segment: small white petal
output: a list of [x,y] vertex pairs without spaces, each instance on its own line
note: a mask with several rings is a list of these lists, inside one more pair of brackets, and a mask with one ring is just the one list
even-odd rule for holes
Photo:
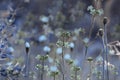
[[25,45],[28,49],[30,46],[29,42],[26,42]]
[[53,58],[49,57],[48,59],[49,63],[53,63]]
[[83,39],[84,43],[88,44],[87,43],[89,42],[89,38],[85,38]]
[[45,22],[45,23],[49,21],[49,17],[45,16],[40,16],[40,21]]
[[78,65],[79,63],[79,62],[76,58],[74,61],[74,65]]
[[51,51],[50,47],[46,46],[42,49],[46,52],[50,52]]
[[9,47],[8,50],[10,52],[14,52],[14,48],[13,47]]
[[64,59],[66,60],[70,60],[71,58],[70,53],[69,55],[68,53],[64,55]]
[[56,49],[56,53],[58,54],[62,54],[62,48],[60,47]]
[[72,41],[69,45],[69,47],[74,48],[75,46],[73,42]]
[[45,35],[41,35],[38,39],[40,43],[41,42],[48,40],[47,39]]
[[50,71],[55,72],[58,70],[57,67],[58,66],[51,66],[50,69]]

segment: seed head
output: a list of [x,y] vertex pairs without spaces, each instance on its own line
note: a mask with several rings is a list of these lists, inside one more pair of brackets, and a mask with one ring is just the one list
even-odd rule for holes
[[106,17],[104,17],[103,22],[103,23],[105,26],[108,22],[108,18]]

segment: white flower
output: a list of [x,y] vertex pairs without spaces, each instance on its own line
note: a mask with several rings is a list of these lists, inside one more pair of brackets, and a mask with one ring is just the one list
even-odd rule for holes
[[14,52],[14,48],[12,47],[8,47],[8,51],[10,52]]
[[49,63],[52,63],[53,62],[53,58],[49,57],[48,58]]
[[67,54],[64,55],[64,59],[66,60],[70,60],[71,59],[71,55],[67,53]]
[[109,54],[114,55],[115,53],[115,51],[113,50],[109,50]]
[[49,17],[45,16],[40,16],[40,21],[45,22],[43,23],[47,23],[49,21]]
[[25,47],[29,48],[30,46],[29,42],[25,42]]
[[87,10],[89,11],[90,9],[90,11],[94,8],[91,4],[90,6],[88,6]]
[[50,69],[51,72],[55,72],[59,70],[58,69],[57,66],[51,66]]
[[74,61],[74,65],[78,65],[79,63],[79,62],[76,58]]
[[56,49],[56,53],[58,54],[62,54],[62,48],[60,47]]
[[103,10],[104,9],[98,9],[97,11],[99,16],[100,16],[104,13]]
[[102,56],[98,56],[96,59],[96,61],[100,62],[104,60],[103,59]]
[[48,38],[44,35],[41,35],[41,37],[40,35],[38,39],[40,43],[41,42],[48,40],[46,39]]
[[87,44],[89,41],[89,37],[88,39],[87,37],[83,39],[83,42]]
[[49,46],[46,46],[42,49],[46,52],[50,52],[51,50]]
[[72,41],[69,45],[69,47],[74,48],[75,46],[73,42]]

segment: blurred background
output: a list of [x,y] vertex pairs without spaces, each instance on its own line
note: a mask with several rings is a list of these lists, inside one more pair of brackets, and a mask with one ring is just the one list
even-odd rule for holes
[[[56,47],[55,46],[58,39],[57,34],[59,34],[59,32],[63,30],[71,32],[75,34],[72,36],[72,40],[75,44],[75,49],[72,55],[74,59],[77,59],[81,62],[78,64],[82,66],[82,58],[84,51],[83,43],[80,42],[81,37],[83,39],[87,37],[88,37],[90,30],[92,26],[92,22],[93,22],[94,26],[94,27],[91,34],[91,40],[95,41],[95,42],[91,47],[88,52],[87,56],[91,56],[95,59],[100,53],[100,51],[102,47],[101,42],[99,38],[95,39],[97,35],[99,28],[103,28],[103,24],[102,22],[104,17],[108,17],[108,22],[107,26],[108,32],[108,41],[109,43],[115,41],[120,41],[120,4],[120,0],[95,0],[99,2],[97,4],[92,0],[0,0],[0,18],[3,19],[5,18],[11,21],[11,24],[16,26],[16,29],[11,32],[15,35],[8,39],[9,45],[11,45],[14,49],[13,56],[16,58],[13,60],[21,62],[21,65],[25,64],[24,63],[25,47],[24,43],[26,41],[30,42],[31,47],[30,48],[30,68],[33,72],[35,70],[34,66],[37,64],[35,57],[38,54],[44,54],[43,47],[47,45],[51,47],[52,51],[53,52],[54,52]],[[99,16],[100,15],[92,15],[88,9],[87,11],[89,5],[93,5],[96,9],[103,9],[103,14]],[[115,64],[119,67],[119,61],[117,61],[119,56],[115,57],[114,56],[110,56],[110,60]],[[95,16],[95,20],[94,22],[92,21]],[[43,42],[45,39],[45,42],[41,44],[42,40]],[[69,53],[69,50],[65,49],[67,50],[65,51]],[[116,63],[114,63],[115,59]],[[80,33],[78,32],[81,31]],[[52,57],[54,56],[53,54]]]

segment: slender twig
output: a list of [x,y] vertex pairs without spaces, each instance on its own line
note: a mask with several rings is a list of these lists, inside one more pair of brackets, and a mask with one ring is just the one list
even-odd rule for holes
[[91,39],[92,31],[94,27],[95,20],[95,16],[92,16],[91,28],[90,29],[89,35],[89,39]]
[[30,80],[28,79],[29,77],[29,71],[28,67],[29,63],[29,54],[26,54],[25,67],[25,79]]
[[[103,43],[104,52],[103,57],[103,70],[104,70],[104,66],[105,64],[104,60],[106,59],[106,64],[107,76],[107,80],[109,80],[109,76],[108,63],[108,53],[107,40],[107,29],[105,24],[104,26],[104,34],[102,39]],[[103,77],[104,79],[104,75],[103,73]],[[105,54],[105,55],[104,56],[104,54]],[[104,72],[104,71],[103,71],[103,72]]]
[[56,77],[54,74],[53,80],[56,80],[55,76]]
[[75,80],[77,80],[77,70],[75,70]]
[[[41,76],[41,80],[43,80],[44,72],[44,58],[42,61],[42,69]],[[43,57],[44,57],[44,56],[43,55]]]
[[92,65],[90,60],[89,64],[90,62],[90,80],[92,80]]
[[[64,69],[65,66],[64,65],[64,50],[63,49],[65,45],[64,37],[63,35],[63,40],[62,53],[62,61],[63,65],[62,63]],[[62,72],[63,80],[65,80],[64,71],[62,68]]]
[[106,58],[107,66],[106,64],[107,68],[107,79],[109,80],[109,76],[108,63],[108,53],[107,40],[107,27],[108,26],[104,25],[104,33],[105,45],[105,50]]

